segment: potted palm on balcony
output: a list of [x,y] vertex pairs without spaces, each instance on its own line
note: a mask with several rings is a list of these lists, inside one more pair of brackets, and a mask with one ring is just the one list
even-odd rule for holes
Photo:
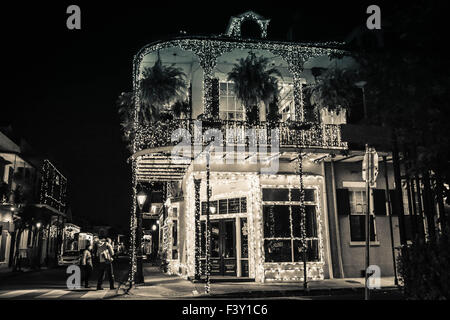
[[252,51],[246,58],[242,58],[234,65],[232,70],[228,74],[228,81],[233,81],[235,86],[235,93],[238,100],[244,105],[245,109],[247,122],[250,124],[256,124],[259,120],[259,106],[262,101],[267,108],[272,101],[278,96],[278,82],[275,75],[281,76],[280,72],[274,68],[268,69],[269,59],[263,56],[257,57]]
[[[172,119],[175,111],[175,117],[180,117],[181,114],[187,114],[185,103],[185,98],[187,87],[185,79],[186,75],[181,69],[171,66],[163,66],[158,53],[158,58],[153,66],[144,68],[142,74],[142,78],[138,83],[138,95],[139,99],[138,114],[138,120],[139,124],[147,125],[153,122],[158,121],[166,122]],[[131,142],[134,138],[134,128],[135,92],[125,92],[120,95],[117,101],[118,110],[125,141],[128,143],[128,147],[131,151]],[[170,106],[174,104],[172,108]]]

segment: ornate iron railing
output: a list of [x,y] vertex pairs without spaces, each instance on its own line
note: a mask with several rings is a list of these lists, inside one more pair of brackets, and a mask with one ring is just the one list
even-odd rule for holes
[[347,142],[342,141],[340,125],[312,123],[286,122],[261,122],[257,124],[251,125],[244,121],[231,121],[227,120],[209,121],[201,121],[186,119],[179,119],[160,122],[156,122],[150,125],[141,125],[137,128],[136,135],[136,144],[137,150],[141,150],[149,148],[172,146],[178,144],[183,138],[185,142],[204,144],[210,142],[210,137],[206,134],[210,129],[210,135],[215,130],[217,142],[217,135],[219,135],[223,145],[242,145],[249,146],[262,145],[283,147],[325,149],[348,149]]

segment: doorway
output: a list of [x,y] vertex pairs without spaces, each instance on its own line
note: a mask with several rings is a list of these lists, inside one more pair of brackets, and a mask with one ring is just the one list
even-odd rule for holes
[[[235,219],[221,219],[219,220],[211,220],[211,275],[230,276],[237,276],[236,259],[236,242]],[[206,225],[205,221],[202,221],[202,234],[206,236]],[[206,238],[202,236],[202,246],[203,248],[206,241]],[[204,264],[206,259],[201,259]]]

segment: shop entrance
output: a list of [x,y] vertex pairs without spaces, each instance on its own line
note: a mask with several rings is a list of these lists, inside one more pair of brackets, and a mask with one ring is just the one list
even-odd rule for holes
[[[232,276],[236,276],[236,242],[235,219],[221,219],[219,220],[211,220],[211,275]],[[204,221],[202,221],[202,234],[206,235],[206,225]],[[205,237],[201,240],[205,241]],[[201,260],[204,264],[204,259]]]

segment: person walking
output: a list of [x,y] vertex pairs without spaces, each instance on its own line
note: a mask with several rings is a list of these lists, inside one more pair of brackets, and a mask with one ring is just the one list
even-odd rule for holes
[[84,276],[84,278],[85,288],[89,288],[89,278],[93,269],[92,255],[91,253],[92,247],[89,243],[83,252],[81,260],[81,264]]
[[98,250],[99,268],[97,287],[97,290],[103,290],[102,286],[103,282],[103,278],[106,272],[106,274],[109,280],[111,290],[115,289],[114,283],[114,279],[112,265],[114,251],[111,245],[107,240],[103,239],[99,244]]
[[98,257],[99,239],[96,235],[93,239],[92,253],[93,271],[96,274],[98,274],[98,266],[99,264]]

